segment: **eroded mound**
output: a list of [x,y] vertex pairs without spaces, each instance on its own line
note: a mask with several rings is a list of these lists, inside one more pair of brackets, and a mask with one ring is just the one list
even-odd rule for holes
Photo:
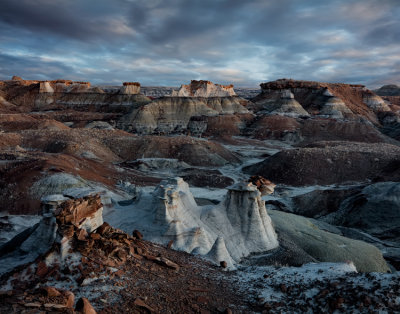
[[326,142],[307,147],[281,151],[262,162],[245,168],[246,173],[262,175],[269,178],[275,182],[298,186],[305,185],[325,185],[348,182],[372,180],[396,180],[400,179],[399,164],[400,148],[394,145],[377,143],[365,145],[361,143],[331,142]]

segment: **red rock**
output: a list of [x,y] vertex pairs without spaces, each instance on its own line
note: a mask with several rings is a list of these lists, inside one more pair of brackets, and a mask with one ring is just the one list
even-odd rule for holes
[[48,272],[48,268],[45,262],[44,261],[40,261],[38,264],[36,272],[36,275],[42,278],[44,278]]
[[175,270],[179,270],[180,266],[177,264],[173,262],[166,258],[162,257],[156,257],[156,258],[152,260],[156,261],[159,264],[163,266],[166,266]]
[[146,255],[145,257],[147,260],[154,261],[159,261],[159,257],[154,256],[150,255]]
[[143,239],[143,235],[140,233],[141,232],[135,229],[132,234],[135,238],[140,239],[140,240]]
[[93,307],[90,303],[87,298],[80,298],[77,303],[75,309],[75,310],[80,312],[84,314],[95,314],[97,313]]
[[75,226],[70,225],[68,226],[63,226],[62,231],[63,236],[67,238],[72,238],[75,232],[74,227]]
[[223,312],[226,314],[233,314],[232,310],[228,308]]
[[75,300],[75,296],[74,295],[71,291],[67,291],[65,294],[66,299],[65,306],[69,308],[73,308]]
[[99,234],[102,235],[109,231],[111,228],[111,226],[106,222],[105,222],[95,231]]
[[52,297],[56,297],[61,295],[61,294],[56,288],[52,287],[45,287],[43,288],[47,296]]
[[256,186],[261,193],[263,195],[272,194],[276,185],[270,181],[261,176],[257,175],[253,175],[255,176],[251,176],[248,182],[250,182]]
[[227,262],[225,261],[221,261],[220,264],[221,267],[223,268],[227,268]]
[[143,259],[143,256],[136,254],[132,254],[133,257],[140,260]]
[[96,233],[92,233],[91,232],[90,237],[95,240],[99,240],[101,238],[100,234]]
[[[62,203],[56,212],[58,222],[62,225],[71,224],[79,228],[85,220],[94,218],[102,207],[100,195],[96,194],[96,195],[84,197],[79,199],[69,200]],[[100,224],[100,220],[92,223]],[[94,231],[96,226],[92,226]],[[103,224],[102,218],[101,220],[101,224]]]
[[81,241],[86,241],[88,237],[88,234],[86,230],[84,229],[78,229],[77,232],[77,239]]
[[167,245],[167,248],[170,249],[171,249],[172,246],[174,242],[173,240],[170,240]]

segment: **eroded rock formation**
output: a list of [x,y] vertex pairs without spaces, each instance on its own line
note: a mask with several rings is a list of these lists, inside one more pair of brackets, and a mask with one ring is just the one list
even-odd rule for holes
[[102,211],[103,207],[99,195],[97,195],[75,200],[69,200],[61,203],[60,207],[44,212],[40,222],[9,240],[9,241],[1,245],[0,276],[19,266],[27,264],[32,262],[39,257],[49,252],[55,243],[60,245],[59,255],[57,258],[61,263],[65,260],[69,253],[68,251],[71,246],[71,234],[64,231],[70,226],[74,226],[74,228],[91,233],[103,224],[102,217]]
[[[275,104],[280,112],[286,111],[287,102],[279,105],[277,94],[282,93],[287,94],[289,92],[293,93],[296,102],[311,115],[319,115],[337,119],[355,119],[358,117],[364,117],[374,124],[379,125],[377,114],[378,112],[390,110],[382,99],[373,92],[367,89],[362,85],[331,83],[326,83],[285,79],[281,79],[274,81],[260,84],[261,88],[261,93],[252,100],[255,104],[253,108],[257,111],[264,110],[269,106]],[[297,106],[293,106],[293,100],[290,104],[292,108]]]
[[178,91],[173,90],[170,96],[177,97],[223,97],[234,96],[236,95],[232,85],[226,85],[214,84],[209,81],[199,80],[201,81],[193,80],[189,85],[182,85]]
[[251,253],[267,251],[278,247],[278,240],[257,187],[249,183],[242,183],[230,187],[224,201],[218,206],[201,208],[197,205],[187,183],[180,178],[173,178],[161,182],[152,195],[142,196],[140,201],[135,206],[135,215],[121,219],[119,212],[106,214],[106,220],[122,229],[137,228],[150,240],[166,244],[171,241],[173,248],[213,258],[213,262],[219,265],[221,261],[226,261],[231,268],[244,257]]
[[261,176],[255,175],[253,177],[252,175],[248,181],[252,183],[252,184],[256,186],[263,196],[266,195],[274,193],[274,190],[276,186],[275,184]]
[[244,169],[247,173],[260,175],[270,178],[275,182],[299,186],[306,185],[329,184],[349,182],[357,182],[371,180],[398,180],[400,177],[400,170],[398,166],[400,149],[398,146],[394,145],[378,143],[366,145],[359,143],[333,142],[322,142],[303,148],[284,150],[268,158],[263,162],[255,164]]
[[236,97],[222,97],[204,98],[198,97],[194,98],[180,97],[165,97],[153,101],[139,108],[135,109],[129,114],[123,117],[119,122],[119,127],[128,131],[144,134],[148,134],[157,133],[155,134],[181,133],[186,132],[191,117],[200,115],[211,116],[216,116],[222,114],[248,113],[246,107],[247,101]]
[[140,92],[140,83],[136,82],[125,82],[124,81],[123,86],[120,91],[123,94],[131,94],[129,95],[139,94]]

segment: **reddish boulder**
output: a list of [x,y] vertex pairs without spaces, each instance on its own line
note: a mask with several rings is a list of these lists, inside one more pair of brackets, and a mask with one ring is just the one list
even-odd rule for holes
[[95,314],[97,313],[87,298],[80,298],[77,303],[75,309],[75,310],[80,312],[84,314]]
[[142,238],[143,240],[143,235],[139,232],[141,231],[135,230],[134,230],[132,234],[133,236],[134,237],[141,240]]
[[61,295],[61,292],[56,289],[57,288],[51,287],[44,287],[43,289],[46,295],[50,297],[56,297]]

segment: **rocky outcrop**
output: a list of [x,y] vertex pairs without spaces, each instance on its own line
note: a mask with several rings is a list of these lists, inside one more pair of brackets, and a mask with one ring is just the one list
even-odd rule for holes
[[96,196],[85,197],[81,199],[64,201],[56,210],[55,213],[56,218],[59,224],[64,225],[72,224],[74,226],[79,229],[84,229],[88,233],[92,232],[96,229],[103,224],[103,218],[102,214],[103,210],[103,206],[99,195],[94,195]]
[[274,190],[276,186],[275,184],[261,176],[257,176],[257,175],[250,177],[249,180],[247,180],[257,187],[260,192],[262,196],[272,194],[274,193]]
[[62,201],[61,205],[55,208],[47,207],[48,211],[43,213],[41,221],[32,227],[26,229],[1,246],[0,250],[3,254],[0,254],[0,276],[8,272],[17,267],[30,263],[49,252],[57,242],[61,248],[59,254],[62,261],[69,253],[71,235],[64,232],[66,226],[71,225],[80,230],[85,230],[85,232],[91,232],[95,230],[103,224],[102,217],[102,213],[103,207],[101,203],[99,194],[75,200]]
[[124,82],[122,88],[120,89],[120,93],[123,94],[133,95],[141,93],[140,92],[140,83],[136,82]]
[[96,88],[92,90],[82,91],[78,92],[66,91],[50,93],[39,93],[34,100],[34,109],[42,111],[47,110],[71,110],[95,112],[116,112],[124,114],[135,108],[139,107],[150,102],[150,99],[140,94],[132,94],[128,93],[124,94],[120,93],[111,94],[97,91]]
[[368,180],[397,180],[400,178],[399,159],[400,147],[388,144],[373,144],[365,145],[361,143],[341,142],[321,142],[307,147],[281,151],[262,162],[245,168],[244,171],[250,174],[255,174],[264,176],[269,178],[275,182],[298,186],[322,184],[326,185],[331,184],[349,182],[364,182]]
[[107,214],[105,219],[112,224],[124,229],[130,229],[135,228],[141,231],[145,237],[153,241],[165,244],[172,243],[172,248],[196,254],[205,255],[213,260],[218,266],[221,261],[226,261],[231,268],[244,257],[253,252],[263,252],[278,247],[278,241],[260,193],[253,184],[238,184],[229,188],[225,200],[215,207],[203,209],[197,205],[187,183],[180,178],[173,178],[161,182],[151,195],[142,195],[138,203],[133,205],[135,215],[120,217],[119,211]]
[[261,88],[261,93],[253,99],[255,111],[263,110],[263,104],[269,102],[276,97],[276,94],[284,92],[288,90],[294,95],[294,99],[311,115],[321,115],[336,119],[356,119],[360,117],[365,118],[374,124],[379,125],[376,113],[382,110],[387,110],[382,99],[371,91],[367,89],[362,85],[331,83],[326,83],[286,79],[280,79],[275,81],[260,84]]
[[[1,286],[0,313],[23,312],[63,312],[95,313],[95,309],[101,309],[101,311],[123,313],[129,308],[131,312],[161,313],[165,312],[188,313],[201,309],[213,310],[219,307],[236,309],[243,308],[245,303],[232,307],[234,303],[242,297],[231,288],[231,282],[226,279],[220,267],[212,267],[208,261],[143,240],[139,231],[126,233],[105,223],[92,232],[87,232],[70,223],[57,225],[57,239],[49,251],[41,255],[34,261],[23,267],[18,268],[0,278]],[[220,241],[216,241],[214,256],[223,256],[223,247]],[[135,298],[124,295],[123,290],[129,291]],[[3,255],[0,255],[0,269],[3,265]],[[183,301],[179,298],[183,295],[187,295]],[[73,291],[65,291],[66,286]],[[169,299],[160,298],[161,294]]]
[[198,97],[194,98],[184,97],[165,97],[153,101],[150,103],[134,110],[129,114],[121,118],[118,124],[120,128],[132,132],[136,132],[142,134],[157,134],[180,133],[185,132],[191,117],[200,115],[209,116],[216,116],[222,114],[249,113],[245,107],[246,101],[237,97],[222,97],[204,98]]
[[[171,96],[173,92],[176,94],[178,93],[179,89],[178,87],[174,87],[154,86],[141,86],[141,93],[146,96],[154,98],[159,98],[165,96]],[[245,88],[235,87],[234,91],[235,91],[236,95],[242,98],[250,100],[252,98],[256,96],[260,93],[260,89],[258,88]]]
[[195,116],[191,118],[188,124],[187,128],[192,136],[211,136],[215,137],[238,136],[243,135],[249,123],[255,119],[255,115],[251,113],[238,113],[234,114],[227,114],[215,116]]
[[229,164],[236,164],[240,163],[240,159],[233,153],[215,141],[198,139],[185,136],[176,136],[172,137],[162,136],[140,136],[136,137],[130,136],[122,136],[109,139],[105,139],[104,142],[113,152],[125,160],[131,161],[144,158],[174,158],[193,166],[202,166],[217,167]]
[[86,82],[65,80],[39,81],[14,80],[8,81],[0,81],[0,95],[4,100],[9,102],[18,106],[17,111],[27,112],[34,110],[38,111],[51,110],[73,110],[89,112],[111,112],[128,113],[132,108],[141,106],[151,101],[149,98],[140,94],[140,84],[136,82],[125,82],[123,86],[109,89],[105,87],[91,86],[90,82]]
[[172,91],[171,96],[176,97],[223,97],[234,96],[236,95],[232,85],[226,85],[214,84],[209,81],[199,80],[201,81],[192,80],[189,85],[182,85],[178,91]]
[[39,93],[53,93],[54,91],[54,90],[50,84],[50,82],[48,81],[42,81],[44,82],[40,82]]
[[39,81],[39,93],[47,93],[51,94],[55,92],[60,93],[68,93],[66,92],[73,93],[88,92],[91,86],[90,82],[85,82],[65,80],[54,80],[52,81]]

